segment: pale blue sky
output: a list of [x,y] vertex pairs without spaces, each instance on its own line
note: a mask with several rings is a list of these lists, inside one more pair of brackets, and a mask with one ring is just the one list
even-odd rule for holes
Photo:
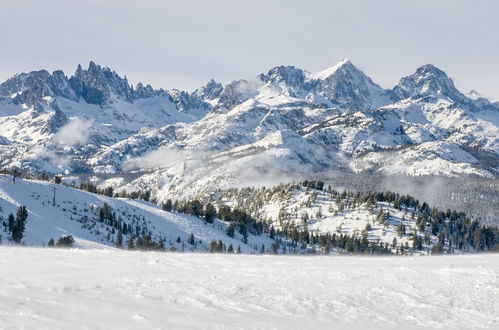
[[0,81],[18,72],[44,68],[51,70],[61,68],[70,76],[79,62],[86,66],[91,59],[128,77],[131,82],[143,81],[157,87],[192,90],[212,78],[225,82],[240,78],[250,78],[277,65],[294,65],[310,71],[317,71],[334,64],[343,58],[348,58],[375,81],[387,89],[393,87],[403,75],[411,74],[420,65],[431,63],[445,70],[464,93],[474,88],[486,96],[499,100],[499,1],[489,0],[348,1],[222,0],[135,1],[123,0],[47,0],[41,1],[9,0],[0,2],[0,28],[2,32],[0,58]]

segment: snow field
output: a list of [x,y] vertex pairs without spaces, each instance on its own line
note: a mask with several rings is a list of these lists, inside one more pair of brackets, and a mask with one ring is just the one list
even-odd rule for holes
[[495,254],[427,257],[323,257],[224,255],[177,253],[135,252],[116,250],[72,250],[1,247],[0,252],[0,328],[51,329],[79,328],[84,329],[200,329],[287,329],[294,328],[317,329],[323,328],[334,329],[419,329],[497,329],[499,325],[499,255]]

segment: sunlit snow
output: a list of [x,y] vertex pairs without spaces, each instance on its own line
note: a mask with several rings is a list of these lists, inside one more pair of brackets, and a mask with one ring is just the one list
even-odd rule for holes
[[90,329],[291,329],[497,329],[499,325],[499,254],[444,257],[316,257],[220,255],[140,252],[109,250],[63,250],[2,247],[0,251],[0,328],[51,329],[85,328]]

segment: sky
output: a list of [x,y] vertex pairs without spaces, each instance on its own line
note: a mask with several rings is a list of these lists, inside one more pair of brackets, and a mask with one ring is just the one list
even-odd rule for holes
[[0,53],[0,82],[16,73],[40,69],[54,70],[61,69],[71,76],[80,62],[85,68],[90,60],[114,70],[135,84],[139,81],[152,84],[156,88],[176,88],[190,91],[204,84],[211,78],[223,82],[244,78],[249,79],[278,65],[293,65],[312,72],[332,66],[346,57],[384,88],[391,88],[397,84],[401,77],[412,73],[421,65],[431,63],[447,72],[453,79],[457,87],[464,92],[474,89],[493,100],[499,100],[499,0],[419,0],[415,1],[383,0],[373,1],[295,0],[173,0],[169,1],[135,0],[6,0],[0,2],[0,29],[2,33]]

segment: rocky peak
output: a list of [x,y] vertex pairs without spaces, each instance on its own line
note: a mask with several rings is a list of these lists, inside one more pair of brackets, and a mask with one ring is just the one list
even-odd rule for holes
[[475,90],[472,90],[470,91],[465,95],[469,98],[473,100],[475,100],[479,99],[484,98],[479,92]]
[[144,86],[142,82],[139,82],[133,91],[133,97],[137,99],[146,98],[152,97],[157,95],[162,91],[158,91],[154,90],[152,86],[148,84]]
[[279,66],[272,69],[266,74],[260,74],[259,79],[266,83],[285,84],[290,87],[298,87],[304,84],[305,79],[305,75],[304,71],[300,69],[293,66]]
[[120,77],[115,71],[111,71],[108,67],[103,68],[92,61],[91,60],[87,70],[83,70],[79,64],[73,77],[71,77],[71,84],[77,95],[84,98],[87,103],[103,105],[109,102],[114,98],[116,98],[130,102],[133,102],[133,91],[126,78]]
[[219,97],[223,90],[223,88],[222,84],[217,82],[213,79],[209,79],[211,80],[204,86],[194,91],[193,94],[202,99],[207,100],[211,100],[215,99]]
[[45,70],[38,71],[34,71],[27,73],[23,73],[17,74],[0,85],[0,95],[5,96],[9,96],[14,97],[13,93],[14,94],[19,94],[34,88],[38,89],[44,85],[48,80],[50,78],[50,74]]
[[308,79],[311,80],[323,80],[328,78],[339,70],[343,68],[343,70],[348,70],[352,71],[359,70],[347,59],[343,59],[343,60],[339,62],[335,65],[331,67],[325,69],[311,74],[309,74]]
[[190,94],[187,92],[175,89],[169,92],[169,93],[178,110],[182,112],[188,112],[191,110],[208,110],[212,107],[194,94]]
[[396,100],[406,99],[408,98],[415,99],[432,96],[432,97],[445,96],[455,102],[464,103],[469,103],[469,99],[456,89],[451,78],[448,77],[446,73],[433,65],[427,64],[418,68],[414,74],[402,78],[398,85],[393,89],[393,93]]
[[353,108],[363,110],[374,108],[390,103],[390,92],[382,88],[374,82],[348,60],[344,60],[332,67],[308,76],[308,81],[312,88],[315,92],[333,103],[341,105],[346,108]]
[[246,80],[242,79],[240,80],[236,80],[231,82],[226,85],[220,95],[220,99],[218,103],[218,108],[227,110],[232,108],[237,105],[249,99],[257,94],[257,89],[258,85]]
[[76,96],[70,87],[68,79],[62,71],[56,71],[51,75],[47,70],[42,70],[38,71],[33,71],[29,73],[23,73],[16,75],[2,84],[0,86],[0,96],[9,97],[17,104],[25,104],[28,106],[32,106],[41,101],[46,97],[51,97],[60,96],[72,99],[76,99]]

